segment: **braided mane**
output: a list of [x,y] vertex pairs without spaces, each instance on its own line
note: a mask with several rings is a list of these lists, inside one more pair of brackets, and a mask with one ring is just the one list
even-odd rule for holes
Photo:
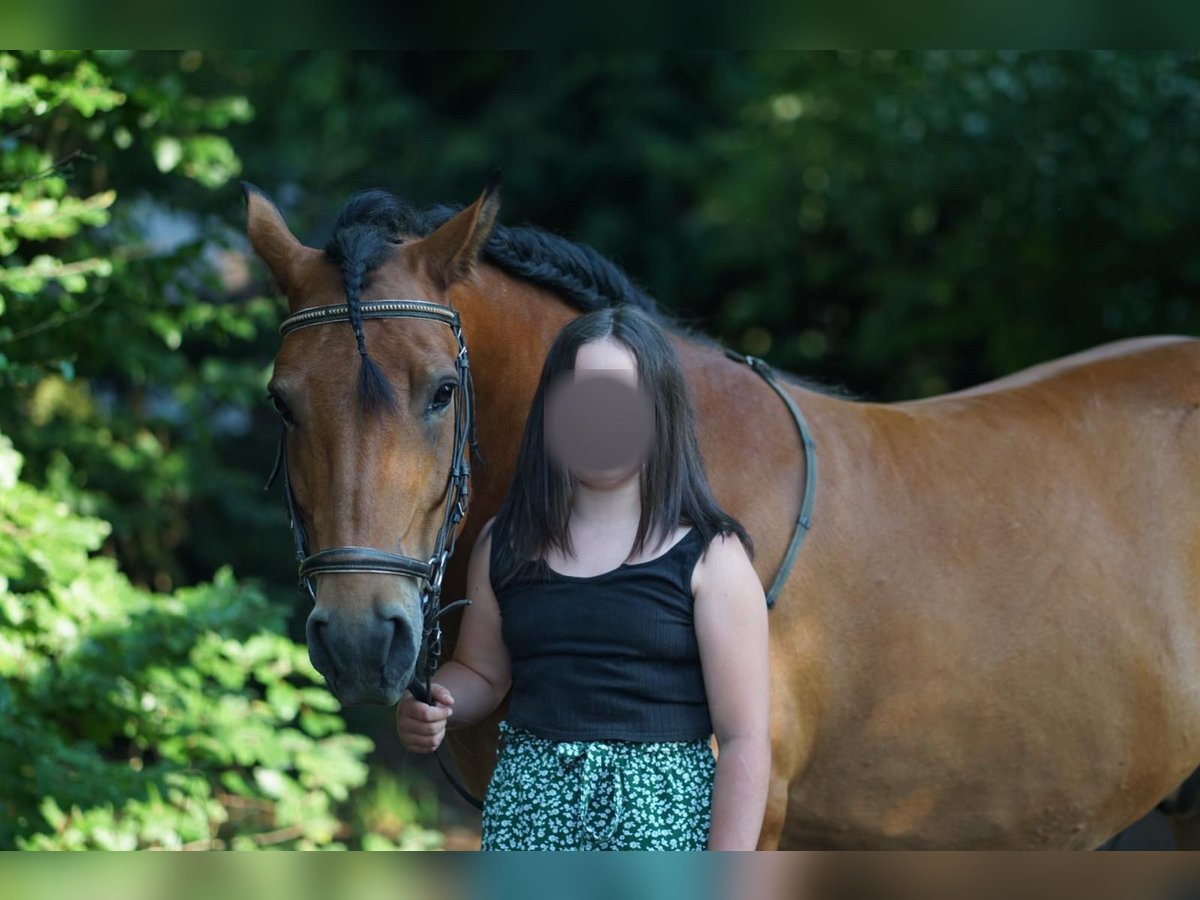
[[[484,247],[482,257],[511,275],[555,291],[570,305],[584,312],[603,307],[631,304],[650,312],[665,326],[716,345],[708,336],[693,334],[687,326],[660,310],[655,301],[619,268],[593,249],[531,225],[509,226],[497,223]],[[426,237],[464,208],[460,205],[438,205],[422,211],[389,191],[371,190],[353,196],[340,213],[325,252],[341,267],[348,293],[355,292],[355,301],[367,275],[385,260],[388,252],[406,239]]]
[[[553,290],[569,305],[584,312],[605,307],[630,304],[649,312],[666,330],[715,349],[724,349],[720,342],[665,311],[621,269],[592,248],[531,225],[508,226],[496,222],[482,253],[484,259],[515,277]],[[352,196],[340,213],[325,252],[341,269],[362,364],[359,381],[359,396],[364,409],[392,407],[396,402],[388,382],[366,352],[358,299],[373,270],[383,263],[394,248],[408,239],[425,237],[462,210],[462,205],[437,205],[422,211],[391,192],[375,189]],[[823,385],[782,370],[777,370],[782,379],[824,393],[848,394],[843,390]]]
[[379,197],[361,194],[349,201],[339,215],[331,238],[325,248],[326,255],[340,268],[346,293],[350,322],[354,330],[361,361],[358,384],[360,411],[370,412],[395,409],[397,402],[390,384],[377,365],[369,356],[365,343],[361,313],[361,294],[371,272],[384,262],[400,238],[394,228],[402,207],[398,199],[378,191]]
[[[615,305],[633,305],[645,310],[664,322],[666,318],[653,299],[630,279],[627,274],[592,248],[530,225],[507,226],[497,223],[483,249],[483,258],[509,273],[532,283],[550,288],[560,294],[565,301],[584,312]],[[462,206],[439,205],[413,215],[411,223],[417,236],[428,234],[457,214]]]

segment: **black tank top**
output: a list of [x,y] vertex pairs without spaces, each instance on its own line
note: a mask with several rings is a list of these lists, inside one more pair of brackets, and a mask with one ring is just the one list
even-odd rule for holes
[[[542,560],[525,560],[509,582],[496,594],[502,617],[502,635],[511,655],[512,691],[506,721],[552,740],[684,741],[711,737],[712,727],[693,622],[692,572],[704,548],[700,532],[694,527],[664,554],[647,562],[628,564],[594,576],[571,576],[555,572]],[[494,540],[491,549],[493,571],[499,551]]]

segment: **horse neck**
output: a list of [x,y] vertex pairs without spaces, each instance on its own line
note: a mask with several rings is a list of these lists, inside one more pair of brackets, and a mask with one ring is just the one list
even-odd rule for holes
[[[459,311],[470,357],[475,392],[476,430],[484,465],[472,469],[472,523],[479,527],[498,508],[510,480],[524,426],[548,348],[564,324],[581,313],[552,291],[514,278],[489,264],[481,264],[473,277],[451,288],[447,298]],[[681,362],[694,378],[695,401],[718,421],[736,421],[750,415],[749,427],[762,443],[781,447],[779,465],[786,465],[797,453],[795,426],[770,390],[761,395],[760,403],[748,410],[745,403],[746,391],[761,388],[760,377],[747,366],[732,364],[717,347],[680,333],[675,339]],[[845,410],[862,406],[791,383],[784,387],[797,401],[813,427],[823,429],[830,418],[844,417]]]
[[580,313],[551,291],[509,276],[495,267],[483,262],[473,276],[450,289],[447,298],[459,312],[468,349],[475,394],[476,431],[484,466],[472,468],[472,486],[481,510],[487,510],[480,523],[493,513],[508,486],[525,422],[549,345],[565,323]]

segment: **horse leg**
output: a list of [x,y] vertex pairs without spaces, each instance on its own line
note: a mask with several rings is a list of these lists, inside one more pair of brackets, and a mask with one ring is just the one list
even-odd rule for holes
[[1169,817],[1177,845],[1178,850],[1200,850],[1200,768],[1198,768],[1177,788],[1166,798],[1158,804],[1157,809]]
[[1180,850],[1195,850],[1200,849],[1200,818],[1196,817],[1173,816],[1170,820],[1171,827],[1176,843],[1176,848]]
[[772,774],[769,787],[766,809],[756,850],[778,850],[788,810],[789,780],[780,774]]
[[[773,771],[770,777],[767,802],[756,850],[779,850],[779,844],[787,814],[788,780]],[[719,759],[719,746],[714,736],[710,741],[715,756]]]

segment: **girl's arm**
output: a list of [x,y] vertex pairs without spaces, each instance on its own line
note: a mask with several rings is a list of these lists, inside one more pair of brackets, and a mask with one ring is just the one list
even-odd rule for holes
[[492,518],[484,526],[472,549],[467,573],[467,596],[473,601],[464,609],[453,658],[439,667],[432,680],[447,687],[453,698],[453,714],[447,722],[447,730],[453,730],[473,725],[490,715],[501,704],[511,685],[511,662],[509,652],[502,638],[499,605],[491,585],[489,570]]
[[766,808],[771,767],[770,714],[770,678],[767,609],[761,582],[739,539],[732,535],[717,535],[693,572],[694,619],[710,713],[718,746],[708,850],[756,850]]

